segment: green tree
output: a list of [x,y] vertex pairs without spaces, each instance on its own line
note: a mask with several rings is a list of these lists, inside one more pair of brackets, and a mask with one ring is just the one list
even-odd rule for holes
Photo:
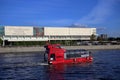
[[100,43],[101,42],[103,41],[102,37],[98,36],[97,39]]
[[120,37],[117,37],[116,40],[119,41],[120,41]]
[[90,37],[90,39],[91,41],[95,41],[96,39],[96,35],[92,34]]
[[108,40],[111,41],[115,41],[117,39],[114,37],[109,37]]

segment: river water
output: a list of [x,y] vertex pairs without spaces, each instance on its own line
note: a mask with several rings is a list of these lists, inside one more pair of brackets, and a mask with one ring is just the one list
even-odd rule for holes
[[75,64],[53,65],[42,64],[43,62],[43,54],[40,54],[44,52],[39,52],[21,53],[8,53],[0,54],[0,80],[120,80],[120,50],[100,50],[96,51],[92,51],[93,58],[94,58],[93,62],[89,63]]

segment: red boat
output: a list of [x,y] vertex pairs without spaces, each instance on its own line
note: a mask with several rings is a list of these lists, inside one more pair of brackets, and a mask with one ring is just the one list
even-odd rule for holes
[[44,56],[44,60],[48,61],[49,64],[53,64],[66,63],[64,64],[71,63],[81,63],[88,62],[92,62],[93,59],[91,55],[91,52],[88,51],[84,49],[76,50],[66,50],[59,45],[61,44],[50,44],[46,46],[45,45],[46,50]]

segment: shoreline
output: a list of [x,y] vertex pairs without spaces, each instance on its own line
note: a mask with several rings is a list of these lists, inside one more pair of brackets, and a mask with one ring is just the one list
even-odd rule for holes
[[[0,53],[9,53],[22,52],[38,52],[45,51],[45,48],[43,47],[38,46],[36,47],[0,47]],[[70,50],[75,49],[81,49],[94,50],[112,50],[116,49],[119,50],[120,49],[120,45],[93,45],[89,46],[62,46],[67,50],[68,50],[72,49]]]

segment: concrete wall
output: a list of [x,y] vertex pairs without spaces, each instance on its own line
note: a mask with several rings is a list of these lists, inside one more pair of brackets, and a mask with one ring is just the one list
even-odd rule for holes
[[49,37],[49,35],[54,36],[61,36],[64,35],[62,36],[69,35],[69,28],[65,28],[55,27],[44,27],[44,35],[48,35]]
[[91,36],[93,34],[96,34],[96,32],[94,33],[93,30],[97,31],[96,30],[95,28],[70,28],[70,35],[74,35],[74,36],[78,35],[87,36]]
[[[64,48],[68,50],[73,49],[81,49],[94,50],[103,50],[112,49],[110,50],[115,49],[119,49],[120,51],[120,45],[95,45],[91,46],[63,46]],[[3,48],[5,47],[0,47],[0,53],[4,53],[15,52],[28,52],[41,51],[45,51],[45,48],[43,47],[9,47]]]
[[[63,27],[44,27],[44,35],[47,36],[45,35],[50,36],[48,35],[53,36],[91,36],[89,35],[95,34],[96,36],[96,28],[71,28],[67,27],[69,28],[65,27],[67,28]],[[24,26],[5,26],[4,32],[5,30],[5,36],[33,36],[33,27],[31,26],[26,26],[28,27]]]
[[64,35],[71,36],[89,36],[93,34],[97,35],[96,34],[96,28],[69,28],[55,27],[44,27],[44,35],[46,35],[50,36],[48,35],[53,36],[66,36]]
[[4,28],[5,32],[5,36],[33,36],[33,27],[28,26],[30,27],[22,26],[5,26],[5,30]]

